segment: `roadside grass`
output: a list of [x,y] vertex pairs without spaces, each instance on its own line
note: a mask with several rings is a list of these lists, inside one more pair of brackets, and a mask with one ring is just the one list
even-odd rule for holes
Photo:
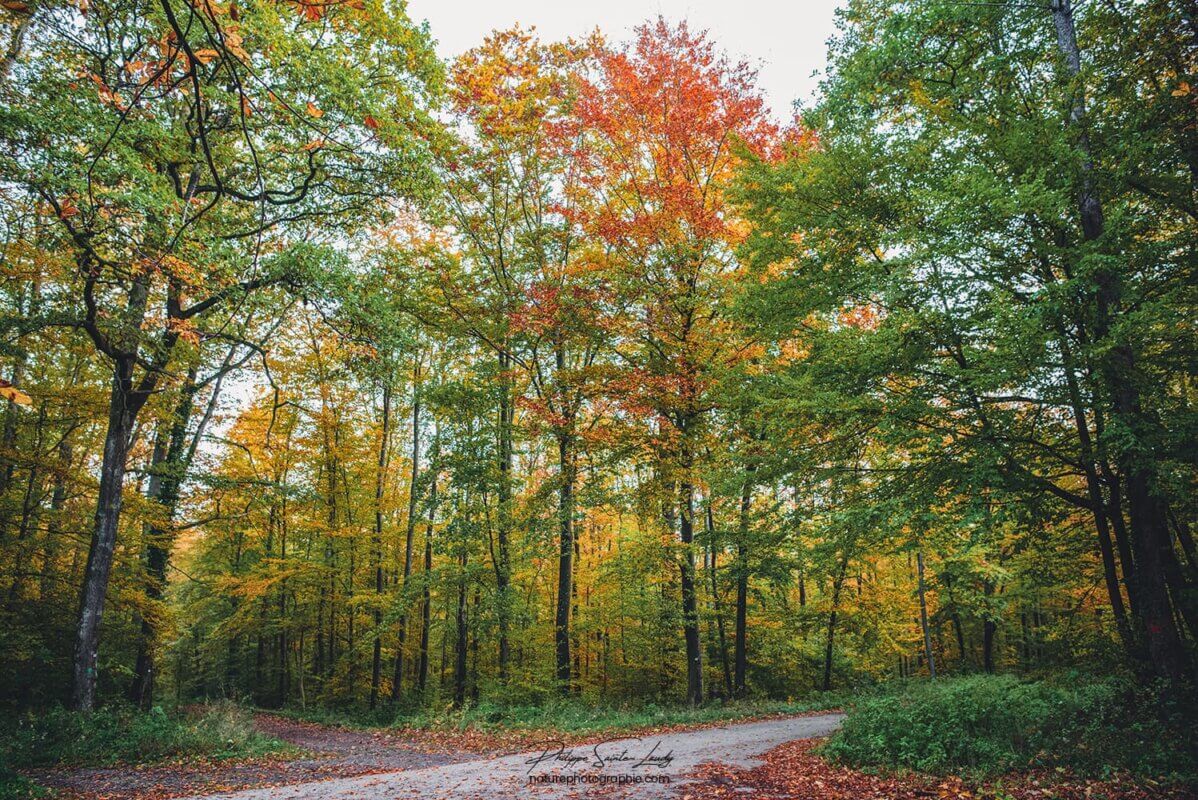
[[586,703],[575,699],[554,699],[539,705],[483,703],[468,705],[461,709],[444,708],[411,712],[379,710],[375,713],[316,709],[303,710],[289,709],[274,713],[298,720],[360,728],[384,727],[434,732],[449,731],[488,733],[514,733],[579,737],[667,727],[692,726],[840,709],[849,696],[837,693],[822,693],[787,701],[753,700],[713,702],[697,707],[657,703],[611,705]]
[[0,775],[0,800],[39,800],[53,796],[52,791],[24,777],[13,774]]
[[189,709],[168,711],[158,707],[145,714],[127,706],[109,707],[85,715],[60,708],[37,714],[30,713],[0,719],[0,786],[15,792],[21,785],[15,770],[50,766],[91,767],[176,761],[248,758],[294,752],[294,747],[263,735],[254,728],[252,712],[229,701]]
[[848,704],[846,721],[821,749],[824,756],[835,762],[862,769],[913,771],[934,774],[960,774],[982,779],[1034,769],[1067,771],[1077,775],[1102,778],[1116,773],[1186,782],[1198,780],[1198,701],[1183,688],[1156,685],[1142,686],[1127,678],[1066,673],[1033,680],[984,675],[900,684],[862,696]]

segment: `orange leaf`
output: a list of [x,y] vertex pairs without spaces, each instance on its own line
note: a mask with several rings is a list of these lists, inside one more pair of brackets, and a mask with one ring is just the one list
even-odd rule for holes
[[317,21],[323,16],[323,8],[319,2],[307,2],[304,0],[300,0],[299,7],[302,15],[309,21]]
[[308,102],[306,107],[307,113],[311,116],[315,118],[321,118],[325,113],[311,102]]

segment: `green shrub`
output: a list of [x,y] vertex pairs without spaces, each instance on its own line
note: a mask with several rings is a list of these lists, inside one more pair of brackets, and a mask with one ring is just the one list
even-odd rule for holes
[[1194,701],[1158,686],[1142,687],[1124,679],[1087,680],[1074,675],[1024,683],[1010,676],[979,676],[906,685],[902,690],[870,696],[853,705],[842,727],[824,747],[825,756],[853,766],[903,768],[935,773],[963,772],[984,776],[1032,766],[1067,767],[1084,774],[1101,775],[1120,769],[1144,775],[1181,777],[1198,776],[1198,753],[1194,752]]
[[30,714],[4,720],[0,727],[0,779],[19,768],[55,765],[99,766],[125,762],[145,763],[176,758],[225,758],[249,756],[286,749],[285,745],[258,733],[254,728],[251,713],[231,703],[222,703],[202,707],[192,712],[169,712],[157,707],[145,714],[129,707],[109,708],[85,714],[59,709],[36,715]]
[[2,774],[0,778],[0,800],[38,800],[52,796],[50,790],[20,776],[12,774]]
[[656,703],[594,704],[577,699],[554,698],[540,704],[482,702],[459,709],[427,709],[396,713],[388,710],[351,712],[314,708],[303,710],[292,709],[277,713],[313,722],[361,727],[391,726],[424,729],[488,730],[493,729],[584,734],[677,724],[688,724],[740,719],[778,713],[796,713],[841,707],[845,696],[837,693],[820,693],[807,698],[788,701],[750,700],[711,702],[699,707]]
[[552,731],[575,734],[585,734],[678,724],[696,724],[753,717],[779,713],[795,713],[839,707],[839,695],[821,694],[808,699],[788,702],[763,700],[712,702],[698,707],[633,703],[622,705],[592,705],[573,699],[555,699],[540,705],[509,705],[484,703],[439,715],[424,715],[398,719],[395,724],[416,727],[499,728],[515,730]]

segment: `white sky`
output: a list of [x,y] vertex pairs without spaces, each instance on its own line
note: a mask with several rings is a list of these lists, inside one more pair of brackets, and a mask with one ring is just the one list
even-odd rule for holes
[[789,120],[793,100],[811,100],[819,82],[811,73],[824,70],[827,40],[835,32],[834,11],[841,0],[647,0],[442,0],[409,0],[408,13],[414,20],[428,19],[441,56],[450,58],[478,44],[489,31],[518,23],[524,27],[535,26],[542,40],[554,40],[583,35],[598,26],[613,43],[628,39],[636,25],[660,13],[672,22],[686,18],[693,30],[707,30],[712,39],[735,60],[744,59],[759,70],[759,84],[778,120]]

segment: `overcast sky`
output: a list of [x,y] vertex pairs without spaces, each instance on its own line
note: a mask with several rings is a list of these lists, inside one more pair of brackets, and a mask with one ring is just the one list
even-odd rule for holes
[[542,39],[552,40],[581,35],[598,26],[612,42],[627,39],[636,25],[660,13],[672,21],[686,18],[694,29],[706,29],[715,41],[735,59],[744,59],[759,70],[759,83],[777,118],[789,119],[793,100],[811,98],[818,82],[811,74],[824,67],[827,41],[834,31],[834,12],[839,0],[790,0],[786,2],[762,0],[540,0],[409,0],[409,13],[415,20],[428,19],[442,57],[451,57],[479,43],[489,31],[514,25],[535,26]]

